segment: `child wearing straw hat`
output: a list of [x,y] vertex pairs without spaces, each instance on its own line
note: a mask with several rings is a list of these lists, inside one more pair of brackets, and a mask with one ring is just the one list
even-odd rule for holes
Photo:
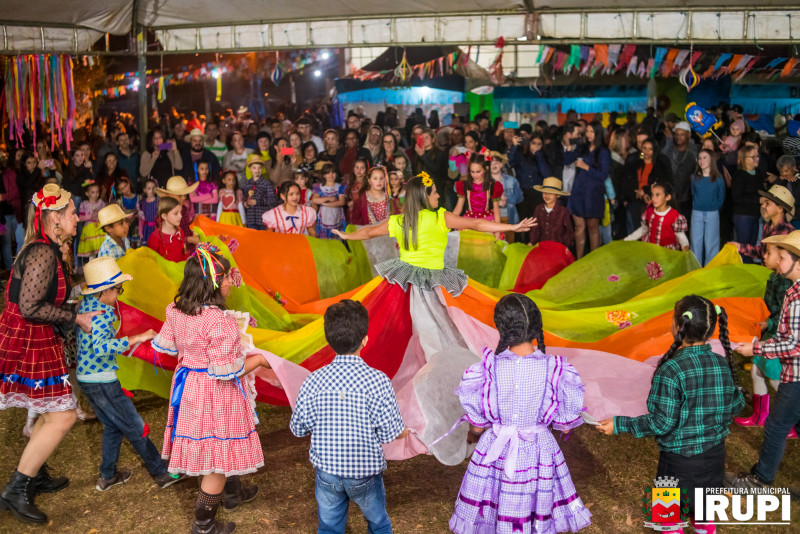
[[762,244],[775,244],[779,249],[778,272],[793,283],[786,292],[777,333],[772,339],[740,344],[736,351],[745,356],[761,356],[768,359],[779,359],[782,365],[779,386],[774,403],[766,419],[764,431],[764,438],[758,462],[749,472],[727,478],[726,482],[733,487],[742,488],[759,488],[773,484],[784,453],[787,436],[793,428],[796,432],[800,424],[800,229],[787,235],[770,236],[762,240]]
[[106,234],[106,236],[98,252],[98,257],[111,257],[116,260],[124,256],[127,251],[130,247],[130,242],[128,237],[129,227],[128,217],[118,204],[112,204],[102,208],[98,214],[99,225]]
[[266,229],[262,220],[264,213],[278,206],[280,201],[276,193],[274,184],[268,179],[263,176],[264,164],[263,160],[259,154],[249,154],[247,161],[247,167],[252,174],[252,180],[248,181],[244,192],[246,199],[244,203],[245,207],[246,220],[245,223],[248,228],[262,230]]
[[737,247],[739,253],[743,256],[756,259],[762,259],[765,251],[765,238],[778,235],[787,235],[794,231],[794,227],[789,222],[793,216],[795,201],[791,192],[785,187],[778,185],[774,185],[767,191],[759,191],[761,217],[765,220],[762,230],[762,241],[760,245],[753,245],[745,243],[729,242]]
[[80,330],[78,336],[78,363],[77,378],[79,386],[88,399],[104,428],[100,474],[95,486],[98,491],[105,491],[116,485],[126,482],[133,475],[129,469],[116,469],[123,437],[128,439],[145,464],[150,474],[161,489],[174,484],[178,479],[170,476],[157,448],[148,437],[149,429],[136,410],[130,398],[125,395],[116,374],[118,368],[117,356],[140,343],[151,340],[157,333],[153,330],[129,337],[117,338],[117,329],[114,325],[117,319],[115,311],[117,299],[123,292],[122,284],[133,279],[130,275],[122,273],[112,256],[92,259],[85,267],[86,288],[81,292],[84,296],[79,308],[79,313],[100,312],[92,318],[91,334]]
[[543,203],[535,207],[534,218],[538,221],[538,225],[531,228],[530,233],[530,243],[534,245],[542,241],[556,241],[569,248],[574,244],[575,235],[571,216],[567,208],[558,202],[559,197],[565,197],[571,194],[562,190],[562,182],[558,178],[549,177],[544,179],[542,185],[535,185],[534,190],[542,193]]

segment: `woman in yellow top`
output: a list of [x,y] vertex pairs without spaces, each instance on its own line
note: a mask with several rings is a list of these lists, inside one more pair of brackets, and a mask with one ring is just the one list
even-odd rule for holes
[[[383,328],[370,324],[382,334],[370,344],[383,353],[389,344],[393,349],[405,342],[396,335],[397,330],[410,331],[412,336],[402,350],[403,358],[398,373],[393,379],[393,386],[399,393],[401,414],[412,430],[402,447],[419,452],[419,443],[446,465],[459,464],[466,456],[466,442],[463,435],[456,433],[436,442],[464,412],[456,395],[442,395],[442,384],[451,383],[455,386],[466,368],[477,361],[482,347],[472,347],[454,321],[440,288],[456,297],[463,292],[468,282],[468,276],[459,269],[446,266],[444,259],[449,230],[470,229],[489,233],[527,231],[536,224],[534,219],[526,219],[516,225],[504,224],[486,220],[459,217],[439,206],[439,195],[431,178],[423,174],[409,179],[402,215],[395,215],[377,225],[362,227],[350,234],[334,231],[342,240],[363,240],[386,235],[396,238],[399,245],[400,257],[380,263],[374,267],[388,284],[399,284],[405,292],[410,318],[394,316],[392,324]],[[462,331],[481,332],[486,328],[481,324],[468,324],[478,320],[461,315]],[[394,300],[371,304],[376,307],[405,305]]]
[[439,194],[431,178],[425,172],[410,179],[406,186],[406,195],[402,214],[392,216],[378,225],[362,227],[349,235],[334,229],[335,234],[344,240],[363,240],[386,235],[396,238],[399,245],[400,259],[392,259],[376,265],[377,272],[389,282],[401,284],[405,290],[411,284],[421,289],[430,290],[440,285],[456,297],[466,288],[468,277],[462,270],[444,266],[444,255],[448,240],[447,233],[451,230],[469,229],[489,233],[526,231],[536,224],[535,219],[528,218],[515,225],[498,223],[491,221],[460,217],[439,206]]

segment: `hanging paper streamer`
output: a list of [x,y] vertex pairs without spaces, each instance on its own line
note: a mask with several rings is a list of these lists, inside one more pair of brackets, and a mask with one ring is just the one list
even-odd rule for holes
[[52,135],[50,148],[54,148],[55,142],[64,143],[69,151],[74,122],[75,102],[72,75],[72,61],[69,55],[23,55],[14,57],[7,56],[3,58],[5,73],[4,108],[9,121],[9,136],[16,141],[17,146],[21,146],[23,133],[26,128],[33,132],[35,144],[36,121],[49,122]]
[[[400,83],[403,84],[407,83],[411,78],[414,72],[407,60],[406,54],[404,51],[402,59],[399,65],[395,68],[394,72],[395,76]],[[420,74],[422,71],[420,68]]]
[[162,75],[160,78],[159,76],[158,91],[158,101],[159,103],[163,103],[166,99],[166,92],[164,78]]
[[272,72],[270,76],[271,81],[275,84],[276,87],[279,86],[284,74],[284,72],[280,65],[281,64],[276,64],[276,65]]
[[222,76],[218,75],[216,79],[216,101],[219,102],[221,101],[222,91]]
[[688,93],[699,84],[700,80],[698,76],[691,65],[690,65],[684,69],[679,76],[679,81],[687,90]]
[[695,102],[691,102],[686,107],[685,112],[686,118],[693,130],[703,138],[711,137],[712,133],[715,137],[718,137],[713,130],[721,126],[722,122],[717,120],[715,116],[699,106]]

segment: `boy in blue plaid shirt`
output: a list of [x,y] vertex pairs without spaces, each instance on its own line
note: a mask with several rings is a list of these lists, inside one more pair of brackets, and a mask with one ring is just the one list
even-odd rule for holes
[[[660,449],[657,476],[668,476],[678,478],[680,487],[688,493],[692,521],[696,532],[714,533],[716,528],[712,524],[694,525],[694,488],[722,487],[725,464],[725,440],[731,420],[744,408],[744,399],[732,367],[732,353],[728,336],[727,317],[723,309],[702,297],[690,294],[675,304],[671,330],[674,337],[673,345],[658,362],[647,401],[648,414],[634,418],[618,416],[601,421],[597,429],[606,434],[630,433],[636,437],[655,436]],[[719,338],[725,350],[725,358],[713,352],[708,342],[715,330],[719,323]],[[683,528],[676,526],[669,534],[683,532]]]
[[744,356],[761,356],[768,359],[779,359],[782,365],[780,382],[774,403],[766,419],[764,430],[764,439],[757,464],[747,473],[743,473],[736,477],[730,476],[727,481],[732,487],[761,487],[772,484],[776,476],[784,453],[787,436],[791,430],[800,428],[800,229],[787,235],[770,236],[761,241],[765,244],[775,244],[780,250],[778,265],[778,272],[793,283],[791,287],[786,291],[777,332],[772,339],[742,344],[736,350]]
[[315,495],[318,503],[319,534],[344,533],[350,500],[358,504],[368,524],[370,534],[385,534],[393,532],[387,512],[382,472],[387,468],[381,445],[405,436],[407,432],[404,425],[390,380],[384,373],[368,366],[359,355],[366,344],[369,320],[367,311],[361,303],[350,300],[344,300],[327,308],[324,318],[325,338],[337,355],[330,364],[312,373],[302,384],[289,426],[294,435],[301,437],[311,434],[310,460],[316,469]]

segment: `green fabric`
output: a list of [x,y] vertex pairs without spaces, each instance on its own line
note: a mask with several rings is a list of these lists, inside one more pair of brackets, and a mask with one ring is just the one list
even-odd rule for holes
[[493,288],[498,288],[506,261],[506,256],[502,253],[505,242],[495,242],[494,235],[480,232],[465,230],[460,232],[459,251],[457,267],[465,272],[471,279]]
[[322,299],[330,298],[348,292],[372,279],[367,261],[364,270],[365,260],[354,262],[354,257],[339,239],[320,239],[308,236],[308,242],[312,252],[317,273],[320,295]]
[[519,273],[529,252],[532,250],[530,246],[520,243],[512,243],[506,247],[503,253],[506,259],[498,284],[498,289],[508,291],[512,290],[516,284]]
[[655,372],[647,402],[648,414],[634,418],[618,416],[614,417],[615,433],[628,432],[636,437],[655,436],[661,450],[685,456],[694,456],[702,453],[723,441],[729,432],[728,428],[733,417],[741,411],[745,404],[742,392],[735,386],[728,362],[712,351],[709,344],[680,349]]

